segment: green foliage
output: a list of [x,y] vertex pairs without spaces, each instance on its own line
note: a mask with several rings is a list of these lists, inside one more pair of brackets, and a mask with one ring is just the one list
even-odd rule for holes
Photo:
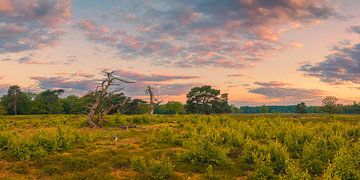
[[62,151],[70,149],[75,142],[79,142],[77,137],[80,136],[73,131],[66,129],[58,128],[56,132],[50,132],[40,131],[36,134],[30,137],[22,137],[15,134],[14,135],[4,134],[0,134],[0,147],[10,154],[14,159],[19,160],[27,160],[34,159],[46,156],[50,153]]
[[288,160],[287,162],[287,166],[285,174],[284,173],[281,177],[281,179],[298,180],[309,180],[310,178],[310,176],[307,171],[305,171],[301,168],[300,167],[299,163],[293,160]]
[[269,113],[269,108],[265,105],[264,105],[260,107],[260,113]]
[[5,115],[7,113],[5,108],[0,102],[0,115]]
[[19,160],[27,160],[34,159],[46,156],[47,155],[47,151],[35,141],[31,139],[27,139],[23,140],[12,138],[8,145],[10,154],[14,159]]
[[336,102],[339,100],[335,97],[333,96],[329,96],[325,98],[322,101],[323,108],[323,112],[325,112],[331,114],[335,113],[336,111]]
[[[81,123],[87,117],[80,115],[5,116],[0,116],[0,156],[2,160],[0,170],[5,176],[9,173],[19,179],[33,178],[46,179],[109,179],[121,177],[132,179],[175,179],[179,177],[214,179],[234,179],[238,178],[257,179],[359,179],[360,145],[358,140],[360,135],[359,116],[349,115],[335,115],[329,116],[309,114],[293,115],[268,114],[254,115],[136,115],[129,116],[117,114],[113,116],[108,116],[109,121],[108,125],[100,129],[82,128]],[[119,130],[118,124],[138,124],[144,128],[126,130]],[[112,141],[112,133],[117,135],[118,141]]]
[[22,114],[30,114],[32,110],[31,99],[31,94],[22,92],[19,86],[15,85],[14,86],[10,86],[6,95],[4,95],[1,99],[1,103],[5,109],[7,113],[7,114],[11,115]]
[[154,112],[157,114],[184,114],[186,111],[184,105],[180,102],[172,101],[170,101],[163,105],[157,105]]
[[162,144],[177,145],[181,145],[181,142],[178,136],[173,130],[172,128],[167,125],[166,126],[154,132],[149,136],[147,141],[154,146],[155,146],[158,144]]
[[335,156],[333,163],[329,164],[325,173],[325,177],[329,179],[339,178],[346,179],[360,179],[360,144],[358,141],[354,146],[352,146],[348,145],[341,148]]
[[64,164],[64,169],[67,171],[83,171],[88,169],[91,168],[91,165],[88,159],[89,158],[79,157],[73,157],[69,158],[66,158]]
[[305,167],[309,170],[310,173],[317,175],[322,174],[324,171],[328,162],[332,160],[335,154],[340,147],[345,143],[341,136],[327,132],[321,132],[325,134],[319,135],[314,139],[310,142],[306,143],[304,146],[304,150],[303,154],[302,161],[303,162]]
[[254,166],[254,171],[250,172],[249,179],[273,179],[274,177],[274,171],[272,166],[271,165],[271,159],[270,154],[258,154],[254,152],[252,155],[254,163],[253,168]]
[[228,103],[228,94],[220,94],[220,90],[213,89],[211,86],[203,86],[201,87],[195,87],[190,90],[186,97],[187,97],[187,102],[186,111],[189,113],[201,114],[222,113],[228,113],[231,111],[230,107]]
[[225,166],[229,161],[227,154],[229,150],[227,149],[222,148],[218,146],[213,142],[212,142],[205,140],[201,141],[203,142],[198,142],[195,144],[188,145],[188,150],[180,154],[179,155],[179,160],[188,163],[192,165],[194,170],[197,171],[202,171],[207,167],[210,165]]
[[44,174],[51,176],[56,175],[60,175],[64,173],[62,167],[61,167],[57,165],[48,165],[46,166],[45,166],[41,169]]
[[212,165],[209,165],[206,169],[205,175],[203,176],[207,179],[214,180],[220,180],[221,178],[220,176],[215,173]]
[[162,156],[158,159],[145,159],[145,158],[141,156],[139,157],[133,157],[131,160],[131,167],[136,171],[140,173],[144,176],[148,177],[152,179],[158,179],[160,180],[167,179],[173,174],[173,170],[174,166],[171,162],[169,158]]
[[306,106],[304,102],[300,102],[302,103],[297,104],[295,108],[295,112],[301,114],[307,113],[306,112]]
[[57,90],[49,90],[39,93],[41,94],[36,95],[34,102],[33,111],[36,114],[58,114],[64,111],[60,101],[60,95],[65,91],[61,89]]

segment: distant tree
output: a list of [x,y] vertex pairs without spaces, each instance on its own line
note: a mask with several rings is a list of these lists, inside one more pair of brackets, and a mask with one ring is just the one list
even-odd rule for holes
[[302,103],[297,104],[295,108],[295,112],[299,114],[305,114],[306,112],[306,104],[304,102],[300,102]]
[[148,106],[147,102],[140,99],[134,99],[126,104],[124,114],[144,114],[148,113],[149,109],[149,104]]
[[213,102],[213,113],[218,113],[216,114],[223,113],[231,113],[231,108],[228,102],[228,94],[226,93],[222,94],[221,94],[219,99],[218,100]]
[[193,87],[187,95],[187,100],[186,111],[189,113],[203,114],[218,113],[225,113],[230,112],[230,106],[228,105],[228,101],[227,94],[220,94],[220,90],[213,89],[211,86],[204,86],[200,87]]
[[1,102],[4,107],[6,110],[7,114],[11,115],[24,114],[30,114],[31,112],[31,98],[28,93],[26,93],[22,92],[19,86],[15,85],[9,87],[7,94],[2,97]]
[[110,114],[119,113],[123,114],[126,110],[127,105],[131,100],[131,98],[126,96],[122,93],[116,93],[118,94],[113,94],[108,97],[104,102],[103,106],[106,108],[107,107],[109,107],[113,105],[118,105],[113,107],[109,113]]
[[260,113],[269,113],[269,108],[265,105],[261,106],[260,107],[259,110],[260,108]]
[[6,114],[6,110],[4,106],[1,104],[0,105],[0,115],[5,115]]
[[338,104],[336,104],[338,100],[336,97],[332,96],[330,96],[326,97],[326,98],[322,100],[323,109],[323,113],[324,112],[331,114],[335,113],[336,111],[336,105]]
[[360,114],[360,104],[356,102],[352,102],[354,103],[351,105],[347,105],[343,107],[343,113],[348,114]]
[[22,93],[20,87],[16,85],[12,86],[10,86],[8,90],[7,94],[2,101],[3,102],[5,103],[9,113],[9,111],[13,112],[11,114],[17,115],[18,113],[18,106],[21,96]]
[[170,101],[165,104],[157,106],[156,113],[163,114],[183,114],[185,113],[185,109],[184,105],[180,102],[172,101]]
[[70,95],[72,96],[67,96],[66,98],[60,99],[60,102],[62,106],[63,111],[62,112],[66,114],[79,114],[84,113],[86,112],[86,108],[79,97],[74,95]]
[[37,95],[36,96],[34,102],[34,111],[39,114],[58,114],[62,112],[63,111],[63,107],[60,101],[60,95],[64,93],[64,91],[63,89],[59,89],[57,90],[47,90],[42,92]]
[[238,114],[236,113],[241,113],[241,112],[240,108],[239,108],[234,105],[230,105],[230,107],[231,113]]

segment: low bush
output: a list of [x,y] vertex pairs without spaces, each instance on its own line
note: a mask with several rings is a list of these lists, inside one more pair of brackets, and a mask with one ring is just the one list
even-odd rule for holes
[[131,160],[131,167],[136,171],[142,174],[141,175],[149,178],[154,179],[160,180],[167,179],[173,174],[173,170],[174,166],[171,162],[170,159],[164,156],[160,156],[162,157],[158,159],[146,159],[143,157],[133,157]]
[[193,166],[193,170],[198,171],[203,171],[210,165],[223,167],[227,165],[229,161],[227,154],[229,153],[229,150],[225,148],[221,147],[214,143],[206,140],[202,141],[201,140],[195,144],[193,144],[187,145],[187,150],[179,155],[179,160],[190,164]]
[[287,167],[285,173],[281,175],[281,179],[298,180],[308,180],[310,179],[310,175],[309,175],[307,170],[303,170],[300,166],[299,163],[293,160],[289,160],[285,163],[287,163]]
[[333,162],[327,168],[325,173],[325,177],[329,179],[339,178],[346,179],[360,179],[360,143],[356,143],[353,147],[349,145],[347,146],[342,147],[339,151],[335,156]]

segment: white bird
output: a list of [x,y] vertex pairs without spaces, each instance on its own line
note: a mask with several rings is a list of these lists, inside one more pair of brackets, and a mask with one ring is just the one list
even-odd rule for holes
[[118,139],[117,135],[115,134],[112,135],[113,141],[117,141]]

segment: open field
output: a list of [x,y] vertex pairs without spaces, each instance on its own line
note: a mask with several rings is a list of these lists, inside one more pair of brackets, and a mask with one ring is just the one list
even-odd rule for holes
[[[130,116],[118,115],[108,116],[109,122],[100,129],[93,129],[87,128],[84,122],[86,117],[81,115],[0,116],[0,179],[179,179],[292,179],[331,178],[360,179],[360,116],[344,115],[329,116],[325,115],[282,115],[191,115],[155,116],[143,115]],[[137,128],[118,128],[122,125],[137,125]],[[115,142],[114,135],[118,138]]]

